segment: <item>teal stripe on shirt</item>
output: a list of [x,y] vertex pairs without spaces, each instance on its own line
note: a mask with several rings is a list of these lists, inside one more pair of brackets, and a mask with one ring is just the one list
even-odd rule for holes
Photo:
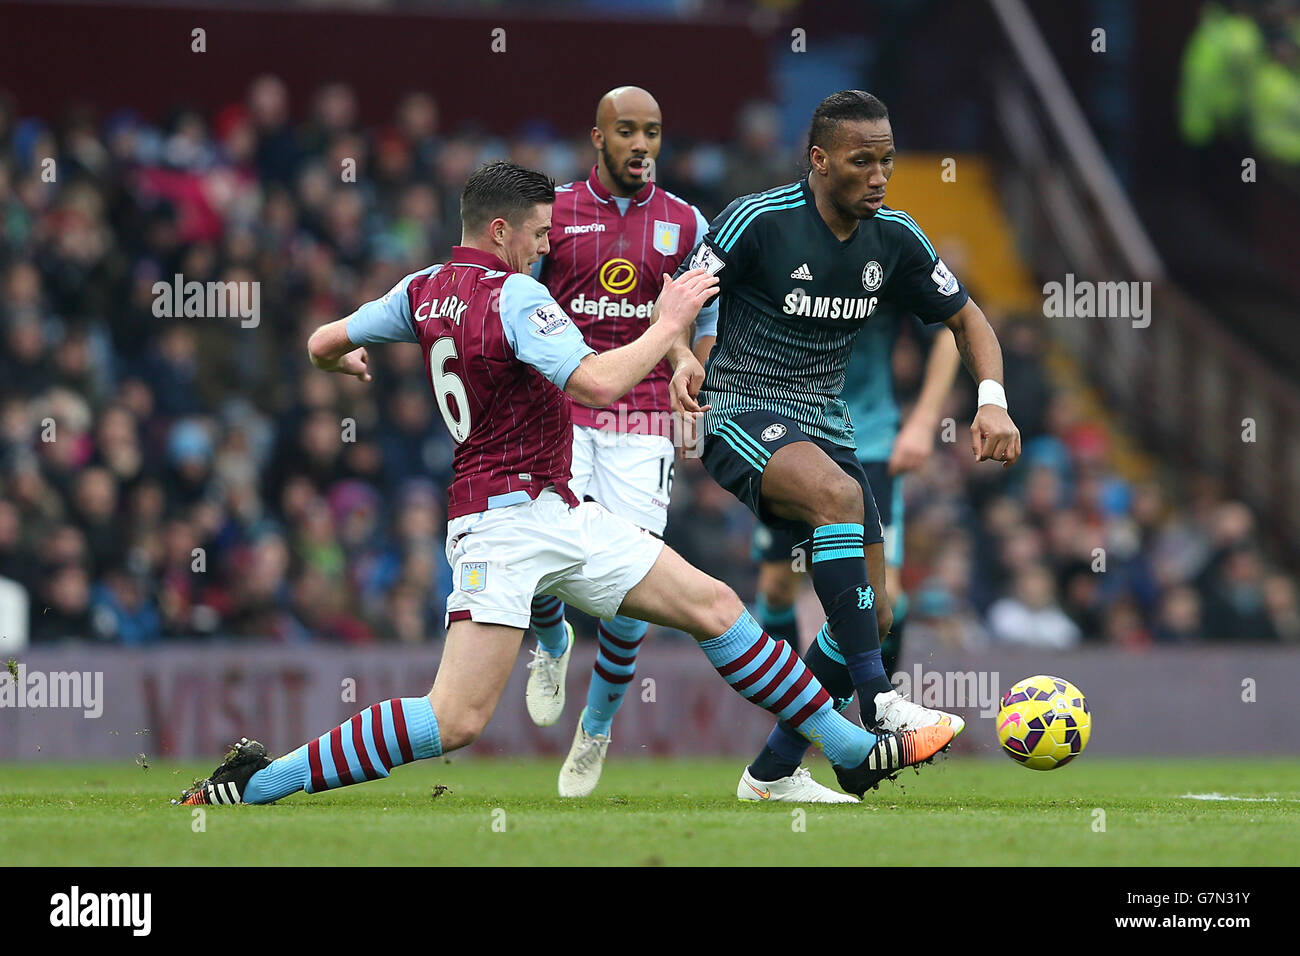
[[750,223],[760,215],[767,212],[796,208],[805,204],[805,199],[801,195],[797,200],[777,205],[766,206],[755,209],[749,216],[747,220],[740,224],[739,231],[729,240],[721,246],[723,252],[728,251],[738,240]]
[[893,215],[894,211],[877,211],[876,216],[885,220],[900,223],[913,232],[922,243],[934,260],[938,258],[934,249],[917,225],[903,214]]
[[801,188],[801,184],[797,183],[790,186],[779,189],[771,193],[765,193],[742,202],[733,213],[721,230],[716,240],[720,247],[725,248],[724,243],[728,242],[728,236],[735,231],[743,217],[755,207],[785,200],[793,197]]

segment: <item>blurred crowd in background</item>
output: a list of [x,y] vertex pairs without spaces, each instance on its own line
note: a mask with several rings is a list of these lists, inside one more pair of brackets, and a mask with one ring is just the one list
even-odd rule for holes
[[[451,574],[444,558],[445,497],[453,451],[413,345],[372,349],[373,384],[313,370],[304,347],[310,331],[385,293],[402,276],[446,257],[459,236],[458,191],[479,162],[504,156],[565,181],[585,176],[595,158],[586,132],[526,124],[508,139],[442,129],[435,99],[411,92],[384,124],[363,127],[350,88],[334,83],[317,91],[305,122],[292,124],[285,85],[268,75],[215,116],[181,110],[155,126],[126,111],[102,118],[74,108],[51,124],[25,117],[11,95],[0,96],[0,574],[27,589],[33,642],[78,639],[130,645],[220,637],[283,642],[423,642],[440,639]],[[1048,377],[1040,318],[992,316],[1003,338],[1009,405],[1025,439],[1025,457],[1013,470],[974,464],[964,440],[974,401],[964,372],[949,404],[958,432],[907,485],[907,587],[913,616],[961,647],[1003,642],[1065,648],[1092,641],[1128,648],[1205,640],[1300,641],[1296,585],[1260,551],[1253,515],[1209,477],[1130,484],[1113,470],[1107,431],[1081,416],[1079,397]],[[712,217],[733,197],[797,178],[799,154],[779,143],[776,109],[756,102],[741,117],[741,135],[725,143],[666,141],[659,180]],[[679,463],[667,538],[686,558],[752,598],[751,516],[690,460]],[[259,318],[159,318],[154,284],[184,281],[260,282]],[[903,338],[894,359],[903,400],[918,388],[924,359],[917,342]]]
[[1294,0],[1234,0],[1224,3],[1205,4],[1198,26],[1188,42],[1183,58],[1180,94],[1180,122],[1185,140],[1198,147],[1216,140],[1249,143],[1266,159],[1289,166],[1300,165],[1300,10]]

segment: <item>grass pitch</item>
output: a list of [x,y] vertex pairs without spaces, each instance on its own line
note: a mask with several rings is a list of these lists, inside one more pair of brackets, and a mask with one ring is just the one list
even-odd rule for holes
[[[1201,865],[1293,865],[1300,860],[1300,762],[1292,760],[1081,760],[1056,772],[1036,773],[1002,760],[951,758],[885,785],[859,805],[825,806],[743,803],[733,797],[743,760],[630,759],[612,755],[597,795],[585,801],[562,801],[553,791],[561,758],[436,760],[397,769],[390,779],[314,796],[299,794],[268,807],[207,807],[202,831],[190,808],[171,807],[167,801],[214,764],[200,765],[0,764],[0,859],[7,865],[879,865]],[[815,777],[833,786],[833,772],[820,760],[812,765]],[[1186,794],[1215,794],[1236,799],[1189,799]]]

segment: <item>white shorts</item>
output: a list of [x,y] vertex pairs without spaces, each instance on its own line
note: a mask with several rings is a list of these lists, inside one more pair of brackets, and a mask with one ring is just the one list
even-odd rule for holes
[[570,488],[579,499],[589,497],[602,504],[613,513],[657,535],[662,535],[666,525],[676,450],[671,439],[663,436],[635,434],[575,425]]
[[662,541],[594,502],[584,502],[573,509],[550,487],[535,500],[451,519],[448,525],[446,553],[453,572],[453,590],[447,601],[447,626],[456,612],[468,612],[472,621],[527,629],[530,622],[534,594],[546,592],[598,618],[613,619],[628,592],[647,575],[664,547]]

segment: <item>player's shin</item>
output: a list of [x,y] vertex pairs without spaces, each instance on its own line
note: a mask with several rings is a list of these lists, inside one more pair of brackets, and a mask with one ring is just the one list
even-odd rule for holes
[[388,699],[362,711],[328,733],[279,758],[251,777],[243,793],[243,802],[255,804],[268,803],[302,790],[312,793],[386,777],[394,766],[442,754],[442,744],[437,721],[429,697]]
[[597,626],[598,651],[590,683],[583,718],[584,729],[591,735],[609,734],[612,722],[634,677],[637,654],[648,628],[647,623],[619,615],[608,621],[600,621]]
[[[786,721],[779,721],[773,729],[760,753],[749,767],[750,775],[761,781],[774,781],[786,778],[795,772],[800,765],[811,743]],[[837,652],[831,657],[822,641],[829,640],[828,626],[824,625],[804,657],[804,663],[831,696],[837,711],[842,712],[852,701],[854,688],[846,667]]]
[[865,760],[878,738],[843,718],[836,710],[831,696],[786,641],[775,641],[762,630],[752,616],[745,611],[723,635],[699,643],[710,661],[730,686],[744,697],[774,714],[824,751],[834,764],[849,767],[857,766]]
[[530,626],[540,645],[553,659],[562,656],[567,648],[568,638],[565,626],[565,604],[553,595],[539,594],[534,597],[532,604]]
[[869,581],[863,545],[864,533],[862,524],[842,523],[821,526],[814,529],[812,548],[812,574],[814,587],[825,610],[830,628],[838,640],[852,681],[864,701],[874,700],[876,694],[893,690],[882,663],[876,611],[876,593]]

